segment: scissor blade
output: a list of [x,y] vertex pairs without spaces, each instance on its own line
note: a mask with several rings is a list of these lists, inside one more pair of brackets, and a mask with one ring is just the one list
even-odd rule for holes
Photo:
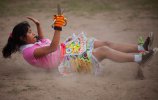
[[62,15],[62,13],[60,5],[58,3],[57,8],[58,15]]

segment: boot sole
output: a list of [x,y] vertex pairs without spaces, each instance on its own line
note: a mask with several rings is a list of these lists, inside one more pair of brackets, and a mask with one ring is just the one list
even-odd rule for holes
[[139,65],[142,66],[149,62],[154,55],[156,55],[157,51],[158,53],[158,48],[154,48],[153,51],[152,55],[150,57],[149,55],[149,59],[148,57],[144,62],[140,62]]

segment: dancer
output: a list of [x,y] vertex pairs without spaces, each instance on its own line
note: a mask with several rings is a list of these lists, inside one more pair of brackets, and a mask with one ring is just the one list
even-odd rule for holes
[[85,34],[83,33],[76,35],[74,34],[64,42],[60,44],[60,38],[62,30],[62,28],[65,24],[65,17],[62,15],[57,15],[53,17],[55,21],[53,25],[54,33],[52,40],[47,39],[44,37],[40,22],[36,19],[32,17],[26,17],[29,19],[34,22],[37,28],[37,31],[38,35],[37,35],[32,31],[31,27],[27,21],[22,22],[16,25],[10,35],[7,43],[3,49],[2,53],[4,58],[10,58],[12,54],[18,52],[16,51],[21,51],[22,54],[24,59],[31,65],[47,69],[58,67],[61,74],[66,74],[72,72],[95,72],[98,70],[99,66],[99,62],[100,62],[105,59],[109,59],[116,62],[135,62],[140,64],[144,63],[153,55],[155,51],[154,50],[150,48],[153,39],[152,34],[150,34],[142,45],[132,44],[116,43],[109,41],[102,41],[98,40],[95,38],[87,38]]

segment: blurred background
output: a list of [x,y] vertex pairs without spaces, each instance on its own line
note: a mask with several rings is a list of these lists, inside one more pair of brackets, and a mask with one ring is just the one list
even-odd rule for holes
[[30,12],[53,12],[53,9],[55,9],[57,4],[60,3],[65,10],[66,12],[85,13],[89,13],[93,14],[106,12],[109,11],[129,10],[131,10],[135,11],[135,14],[140,12],[143,11],[148,11],[153,13],[157,15],[158,13],[158,1],[156,0],[117,0],[57,0],[59,1],[53,0],[1,0],[0,3],[0,12],[1,12],[0,16],[3,17],[7,16],[11,16],[22,15],[20,14],[26,15]]

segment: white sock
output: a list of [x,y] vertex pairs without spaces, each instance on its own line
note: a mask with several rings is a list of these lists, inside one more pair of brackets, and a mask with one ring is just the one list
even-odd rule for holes
[[142,45],[138,45],[138,51],[144,51],[145,50],[143,46]]
[[135,54],[134,57],[134,61],[138,63],[142,61],[142,55],[140,54]]

